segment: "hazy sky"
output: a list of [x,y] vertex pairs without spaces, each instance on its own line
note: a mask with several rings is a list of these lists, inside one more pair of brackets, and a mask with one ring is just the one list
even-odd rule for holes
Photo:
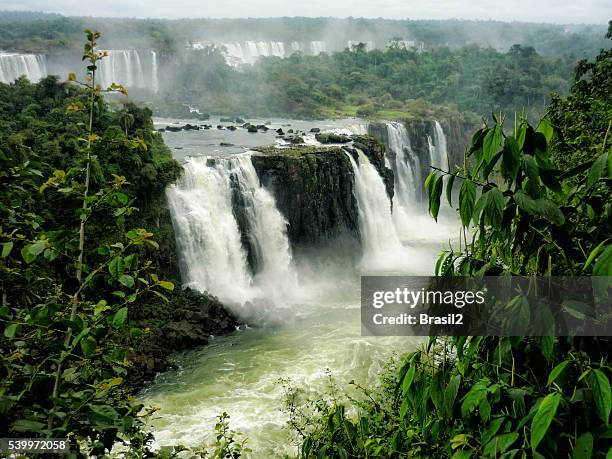
[[183,0],[179,2],[167,0],[2,0],[0,6],[4,10],[23,10],[53,12],[69,15],[176,18],[189,17],[267,17],[290,16],[379,17],[399,19],[407,18],[416,19],[492,19],[509,21],[513,20],[535,22],[572,23],[605,23],[612,18],[612,1],[608,0],[451,0],[375,0],[369,1],[347,0],[203,0]]

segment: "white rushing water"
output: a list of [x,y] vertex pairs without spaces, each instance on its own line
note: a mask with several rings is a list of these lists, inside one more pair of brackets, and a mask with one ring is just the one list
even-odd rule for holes
[[405,265],[407,261],[406,253],[397,234],[392,220],[391,205],[383,180],[376,169],[362,151],[358,151],[358,162],[349,153],[346,153],[353,167],[355,178],[355,186],[354,191],[359,211],[359,224],[363,254],[361,265],[365,271],[393,270]]
[[[212,339],[211,345],[174,356],[178,370],[161,375],[139,398],[143,403],[161,408],[152,421],[157,445],[184,444],[194,446],[213,441],[216,418],[225,411],[230,415],[230,427],[244,433],[253,452],[248,457],[273,458],[296,454],[298,445],[287,426],[288,416],[283,410],[284,389],[281,379],[315,397],[329,391],[329,374],[334,377],[341,390],[349,389],[348,382],[353,379],[368,387],[376,386],[385,364],[394,352],[401,353],[414,349],[421,340],[407,337],[361,337],[359,279],[360,273],[428,275],[432,273],[437,254],[448,241],[449,226],[404,237],[397,231],[383,180],[364,154],[359,152],[356,161],[349,155],[355,178],[354,193],[358,206],[363,255],[360,263],[355,263],[353,248],[346,252],[335,244],[292,256],[286,233],[286,221],[278,211],[272,194],[260,184],[248,154],[226,156],[188,158],[183,178],[167,192],[181,258],[183,281],[194,289],[209,291],[232,305],[238,314],[247,314],[255,310],[268,313],[251,315],[255,327]],[[250,270],[232,200],[238,194],[260,262],[254,275]],[[347,123],[346,129],[355,129]]]
[[[184,166],[184,174],[179,183],[168,188],[167,195],[181,257],[183,284],[199,290],[212,292],[226,303],[239,304],[264,296],[278,304],[283,300],[283,294],[295,288],[295,276],[291,264],[291,252],[286,233],[287,222],[276,208],[275,202],[270,192],[261,186],[249,156],[245,154],[226,158],[199,157],[190,159]],[[244,209],[256,251],[261,257],[261,270],[252,276],[247,261],[247,254],[241,242],[241,234],[233,208],[232,193],[238,193],[244,201]],[[284,279],[283,284],[275,285],[279,277]]]
[[228,65],[236,66],[245,65],[253,65],[259,58],[273,56],[281,58],[285,58],[296,52],[301,52],[306,54],[317,55],[327,50],[327,44],[323,41],[319,41],[301,42],[295,41],[288,43],[280,41],[254,41],[250,40],[241,42],[218,42],[208,41],[192,43],[191,46],[194,49],[203,49],[209,46],[214,46],[220,48],[223,52]]
[[109,55],[100,61],[98,73],[100,85],[104,88],[108,87],[113,83],[123,84],[127,89],[133,88],[148,89],[155,92],[158,90],[158,71],[157,54],[153,51],[145,52],[137,50],[128,50],[112,49],[106,51]]
[[5,83],[10,83],[22,76],[26,76],[32,82],[36,83],[47,75],[46,64],[46,60],[44,55],[29,54],[11,53],[0,51],[0,82]]
[[434,138],[432,139],[428,137],[429,148],[430,152],[430,165],[447,171],[449,169],[449,165],[446,136],[440,123],[436,120],[434,124]]

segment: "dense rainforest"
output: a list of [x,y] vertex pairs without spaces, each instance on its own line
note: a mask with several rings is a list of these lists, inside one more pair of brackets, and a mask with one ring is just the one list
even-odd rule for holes
[[445,47],[423,52],[404,48],[392,42],[387,49],[367,51],[363,43],[340,52],[310,56],[297,53],[285,59],[269,57],[260,59],[254,66],[238,71],[228,66],[218,48],[195,51],[185,59],[184,71],[172,81],[173,90],[163,96],[163,104],[156,105],[162,113],[186,100],[204,112],[269,116],[274,114],[301,118],[323,118],[333,116],[357,116],[375,119],[423,118],[461,112],[476,118],[495,112],[524,112],[533,119],[544,114],[551,92],[566,94],[575,59],[570,57],[547,58],[539,55],[532,46],[515,45],[504,53],[474,45],[453,50]]
[[[97,51],[100,34],[88,31],[84,53],[88,79],[70,73],[67,83],[51,76],[34,85],[22,78],[12,85],[0,84],[0,216],[1,327],[0,412],[5,420],[0,429],[2,436],[71,436],[72,457],[103,456],[117,443],[123,443],[125,457],[177,456],[183,448],[155,453],[150,450],[152,435],[145,424],[152,414],[133,401],[133,391],[126,383],[138,368],[139,347],[152,335],[167,335],[168,313],[188,301],[205,302],[214,308],[217,300],[206,296],[193,298],[179,289],[173,237],[160,205],[165,187],[180,175],[180,167],[153,127],[151,110],[131,103],[108,105],[104,93],[127,93],[119,83],[107,89],[96,87],[96,69],[105,54]],[[179,94],[199,94],[204,109],[242,112],[246,106],[265,106],[270,112],[300,116],[358,115],[402,118],[436,112],[429,104],[452,104],[452,110],[480,113],[494,111],[527,112],[504,126],[503,114],[475,132],[462,169],[431,172],[426,183],[432,217],[437,217],[443,194],[456,207],[463,226],[474,238],[460,251],[442,253],[436,275],[612,275],[610,134],[612,115],[612,50],[604,50],[591,61],[578,62],[568,94],[547,99],[549,91],[565,91],[575,57],[542,58],[533,47],[516,45],[506,53],[474,47],[438,48],[422,53],[392,46],[385,51],[367,51],[361,46],[329,55],[265,59],[241,73],[229,67],[215,49],[202,50],[201,57],[215,62],[199,87],[190,81],[201,76],[196,69],[177,80]],[[287,408],[304,457],[610,457],[610,338],[432,337],[427,347],[390,364],[378,388],[359,388],[365,396],[355,399],[331,390],[331,399],[314,399],[305,405],[300,387],[287,389]],[[193,450],[200,457],[239,457],[243,449],[221,414],[213,449]],[[74,33],[55,21],[73,21],[57,17],[45,39],[73,41]],[[228,316],[218,329],[230,329],[236,322]],[[460,189],[457,197],[448,191],[455,182]],[[538,123],[531,121],[539,112],[544,116]],[[204,343],[195,339],[186,346]]]

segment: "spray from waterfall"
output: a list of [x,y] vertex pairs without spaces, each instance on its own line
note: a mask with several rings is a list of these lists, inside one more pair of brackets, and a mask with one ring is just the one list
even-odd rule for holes
[[[282,305],[287,296],[295,292],[297,281],[292,265],[292,256],[286,232],[287,222],[277,209],[272,194],[261,186],[248,154],[227,158],[198,157],[190,159],[184,166],[184,175],[178,183],[169,187],[167,193],[181,259],[181,270],[184,284],[195,289],[212,293],[229,305],[238,305],[263,299],[276,305]],[[235,207],[236,192],[241,202],[243,214],[250,233],[250,238],[256,245],[255,251],[260,257],[255,274],[251,272]],[[239,314],[245,311],[238,309]]]

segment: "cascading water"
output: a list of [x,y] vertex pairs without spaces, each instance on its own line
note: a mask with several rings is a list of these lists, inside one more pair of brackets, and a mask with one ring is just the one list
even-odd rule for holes
[[405,251],[396,232],[392,219],[391,206],[383,180],[377,170],[369,161],[363,152],[358,150],[358,162],[347,153],[353,168],[355,180],[354,192],[359,210],[359,224],[363,254],[361,266],[365,271],[378,270],[392,270],[398,268],[398,264],[404,265]]
[[448,157],[446,136],[440,123],[436,120],[434,124],[434,140],[428,137],[428,141],[430,154],[430,162],[431,166],[445,170],[449,170],[449,162]]
[[402,238],[408,238],[414,230],[414,216],[421,212],[420,203],[422,196],[422,171],[419,158],[412,149],[407,131],[403,123],[390,122],[386,125],[387,135],[387,147],[392,157],[390,166],[394,173],[394,187],[395,191],[393,199],[393,219],[396,229]]
[[395,157],[392,167],[395,175],[395,186],[394,207],[399,206],[406,210],[414,208],[421,199],[421,179],[422,173],[420,161],[418,157],[412,149],[407,131],[404,125],[398,122],[386,123],[388,140],[388,147]]
[[157,93],[159,89],[158,68],[157,55],[156,51],[152,50],[151,51],[152,73],[152,87],[153,91]]
[[146,89],[153,91],[157,91],[158,87],[158,73],[157,54],[153,51],[142,56],[140,51],[136,50],[106,50],[108,54],[99,64],[99,81],[102,87],[107,87],[114,83],[118,83],[122,84],[128,88],[132,87]]
[[47,75],[45,56],[41,55],[13,53],[0,52],[0,82],[8,84],[20,77],[25,76],[32,82],[37,82]]
[[[178,184],[169,187],[167,194],[181,256],[183,282],[187,285],[201,291],[209,291],[227,303],[240,304],[255,300],[262,295],[278,304],[285,295],[295,290],[296,278],[291,266],[291,252],[286,233],[286,220],[277,210],[273,196],[261,186],[248,154],[223,159],[206,157],[191,158],[184,166],[184,175]],[[244,205],[252,238],[258,246],[257,253],[261,254],[260,269],[252,275],[247,260],[247,254],[241,240],[242,236],[235,213],[232,194],[239,193]],[[282,289],[275,284],[280,277],[284,280]]]

